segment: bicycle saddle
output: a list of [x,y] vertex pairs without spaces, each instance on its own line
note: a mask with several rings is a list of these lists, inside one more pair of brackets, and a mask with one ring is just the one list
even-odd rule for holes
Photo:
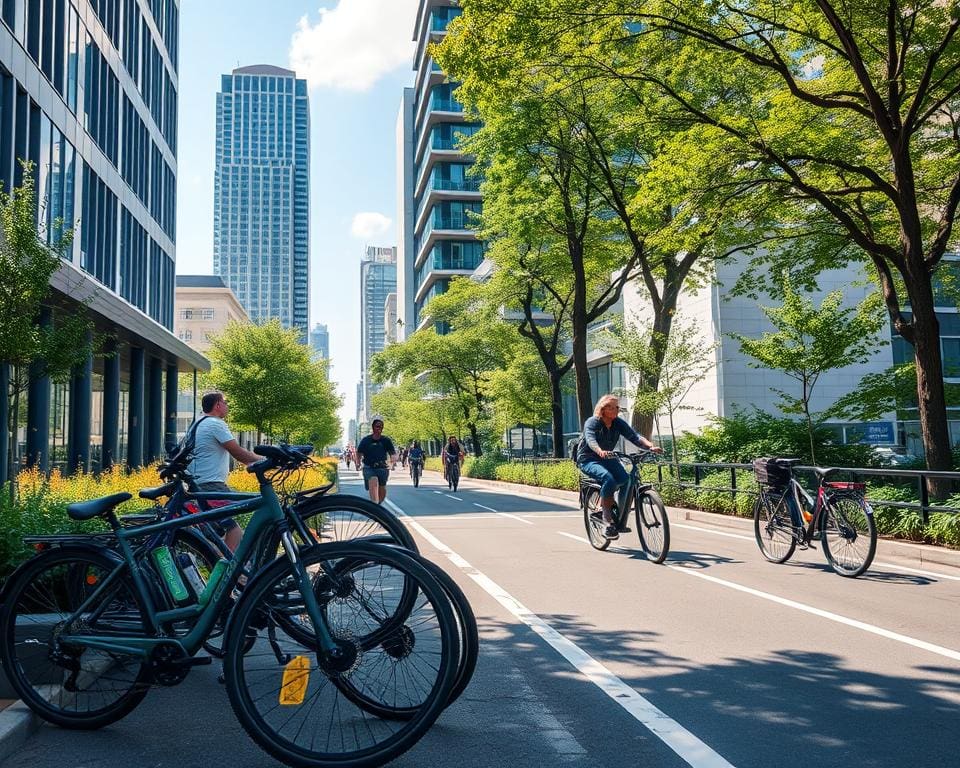
[[161,497],[172,495],[178,485],[177,481],[172,481],[164,485],[157,487],[141,489],[138,494],[140,498],[142,498],[154,501]]
[[103,516],[109,513],[118,505],[132,498],[132,494],[125,492],[121,492],[89,501],[70,504],[67,508],[68,516],[75,520],[80,521],[92,519],[98,516]]

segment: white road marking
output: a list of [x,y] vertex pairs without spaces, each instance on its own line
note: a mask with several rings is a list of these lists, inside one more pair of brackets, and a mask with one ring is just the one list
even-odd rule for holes
[[[960,581],[960,576],[950,575],[933,571],[913,568],[893,563],[876,561],[872,564],[875,566],[925,575],[949,580]],[[698,531],[708,533],[714,535],[740,539],[753,542],[756,537],[739,534],[735,534],[703,527],[677,523],[673,523],[671,527]]]
[[418,515],[408,516],[412,519],[433,520],[439,522],[449,522],[472,521],[484,520],[485,521],[500,519],[499,515],[489,514],[491,515],[475,514],[470,515],[454,514],[447,515]]
[[460,498],[448,493],[449,494],[443,494],[450,498],[458,501],[462,501],[464,499]]
[[448,547],[417,522],[411,519],[394,503],[388,500],[384,502],[399,515],[406,517],[417,531],[513,615],[532,629],[586,677],[662,741],[693,768],[734,768],[731,764],[693,734],[625,683],[608,669],[522,604],[484,574],[473,567],[462,557]]
[[561,514],[539,513],[522,513],[521,516],[536,519],[545,519],[549,518],[556,519],[562,518],[567,519],[581,519],[583,515],[577,514]]
[[861,630],[873,634],[940,655],[960,662],[960,651],[944,647],[857,620],[759,590],[682,567],[668,564],[667,567],[674,571],[698,578],[763,599]]
[[510,513],[500,512],[495,513],[499,516],[512,519],[528,525],[533,525],[535,524],[531,521]]
[[496,512],[498,511],[494,509],[478,503],[474,502],[473,505],[489,511],[492,512]]
[[590,542],[586,538],[578,536],[565,532],[561,531],[557,531],[558,534],[574,540],[585,544],[590,545]]
[[436,494],[438,494],[442,495],[443,493],[444,492],[437,490],[432,491]]

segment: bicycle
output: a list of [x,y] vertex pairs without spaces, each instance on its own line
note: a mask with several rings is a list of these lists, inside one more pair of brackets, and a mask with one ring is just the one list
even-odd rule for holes
[[423,462],[419,460],[410,460],[409,465],[409,471],[414,487],[419,487],[420,478],[422,473],[422,466]]
[[[152,685],[177,685],[193,666],[210,663],[211,658],[195,656],[226,606],[232,602],[242,567],[266,537],[279,528],[284,555],[258,571],[235,601],[226,634],[225,682],[234,712],[251,737],[272,756],[294,766],[380,765],[410,748],[434,721],[447,702],[456,674],[457,630],[450,604],[437,580],[412,555],[399,548],[367,542],[321,544],[301,549],[293,541],[291,525],[265,473],[297,461],[279,446],[259,446],[254,450],[267,458],[247,468],[258,476],[260,496],[194,515],[130,528],[122,528],[114,508],[131,497],[127,492],[69,506],[68,513],[75,520],[106,519],[120,549],[67,545],[35,556],[7,583],[0,618],[0,658],[18,695],[43,719],[70,728],[97,728],[120,719],[137,706]],[[202,594],[171,603],[168,580],[158,577],[139,538],[245,512],[254,513],[233,559],[221,561]],[[372,724],[367,717],[379,710],[401,710],[402,718]],[[319,707],[331,714],[326,718],[315,716]]]
[[856,577],[863,574],[871,564],[876,552],[877,534],[872,508],[865,498],[865,484],[861,482],[827,480],[828,475],[842,470],[835,468],[811,468],[819,480],[815,499],[806,491],[793,476],[793,467],[800,463],[799,459],[759,458],[754,461],[754,470],[760,491],[754,510],[755,538],[762,554],[768,561],[780,564],[788,561],[798,546],[808,548],[814,541],[819,540],[827,562],[837,574],[847,577]]
[[[642,463],[656,460],[656,455],[651,451],[642,451],[631,454],[615,452],[618,459],[631,461],[627,482],[623,487],[611,511],[614,523],[619,532],[631,532],[627,526],[631,506],[635,512],[637,530],[642,549],[651,561],[658,564],[663,562],[669,553],[670,537],[669,520],[662,499],[649,483],[642,482],[639,476],[639,468]],[[600,501],[600,484],[581,471],[579,488],[580,504],[584,514],[584,522],[589,542],[596,550],[605,551],[610,545],[611,540],[604,535],[607,524],[603,519]]]
[[448,489],[454,492],[457,491],[460,479],[460,463],[459,459],[449,459],[444,455],[443,460],[446,468],[445,475],[445,479],[448,484]]

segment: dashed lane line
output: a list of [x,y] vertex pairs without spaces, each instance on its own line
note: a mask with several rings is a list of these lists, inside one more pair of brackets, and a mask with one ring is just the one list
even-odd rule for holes
[[648,729],[693,768],[734,768],[729,762],[689,731],[658,708],[573,642],[561,634],[540,617],[532,612],[487,576],[473,567],[461,556],[452,550],[416,521],[405,514],[403,510],[390,500],[384,503],[399,515],[407,519],[412,527],[514,616],[529,627],[615,702]]

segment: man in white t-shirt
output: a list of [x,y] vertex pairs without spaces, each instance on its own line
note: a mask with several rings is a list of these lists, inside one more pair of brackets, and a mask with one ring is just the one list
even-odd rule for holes
[[[201,402],[204,415],[196,424],[194,458],[190,470],[200,491],[205,492],[217,491],[232,492],[226,481],[229,471],[229,461],[231,456],[237,461],[245,465],[259,461],[261,457],[242,447],[224,422],[228,412],[228,403],[223,393],[216,391],[204,395]],[[243,534],[242,529],[231,517],[218,522],[224,530],[224,541],[231,550],[235,550]]]

